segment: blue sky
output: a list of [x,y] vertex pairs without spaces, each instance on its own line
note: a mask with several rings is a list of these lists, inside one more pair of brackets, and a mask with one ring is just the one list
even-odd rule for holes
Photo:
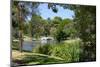
[[57,6],[58,10],[57,14],[56,12],[55,14],[51,9],[48,9],[48,4],[47,3],[43,3],[38,6],[38,7],[41,17],[45,19],[50,18],[52,19],[56,16],[58,16],[62,18],[63,19],[67,18],[72,19],[73,19],[74,13],[72,10],[67,9],[63,9],[63,7]]

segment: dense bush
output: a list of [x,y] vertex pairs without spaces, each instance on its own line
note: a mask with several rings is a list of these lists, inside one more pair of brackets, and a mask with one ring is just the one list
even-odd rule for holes
[[67,35],[64,31],[60,30],[59,29],[56,33],[55,37],[58,42],[62,42],[60,41],[67,39],[67,37],[69,37],[69,35]]
[[52,47],[48,44],[44,44],[46,45],[39,45],[34,48],[33,47],[33,52],[44,54],[45,54],[49,55],[50,47]]

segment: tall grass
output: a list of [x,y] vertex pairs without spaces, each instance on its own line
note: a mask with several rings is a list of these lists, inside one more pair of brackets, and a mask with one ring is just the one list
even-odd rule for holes
[[34,47],[33,52],[44,54],[51,55],[51,56],[55,56],[59,57],[63,59],[67,62],[78,62],[79,61],[80,49],[80,40],[76,40],[71,42],[66,42],[55,44],[50,44],[42,45],[38,45],[35,49]]

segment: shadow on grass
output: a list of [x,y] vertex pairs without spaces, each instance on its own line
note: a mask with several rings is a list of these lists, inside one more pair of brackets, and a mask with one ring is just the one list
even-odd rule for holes
[[44,64],[48,64],[59,63],[64,63],[66,61],[59,59],[49,56],[39,55],[27,55],[25,56],[19,60],[15,59],[17,60],[13,60],[13,62],[17,64],[18,66],[25,65],[31,65],[31,64],[35,65],[39,65],[40,63],[40,65]]

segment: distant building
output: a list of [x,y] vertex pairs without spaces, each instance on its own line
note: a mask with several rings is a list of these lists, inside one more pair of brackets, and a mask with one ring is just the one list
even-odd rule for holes
[[41,37],[40,42],[41,40],[41,44],[49,44],[53,42],[54,40],[54,38],[52,37]]

